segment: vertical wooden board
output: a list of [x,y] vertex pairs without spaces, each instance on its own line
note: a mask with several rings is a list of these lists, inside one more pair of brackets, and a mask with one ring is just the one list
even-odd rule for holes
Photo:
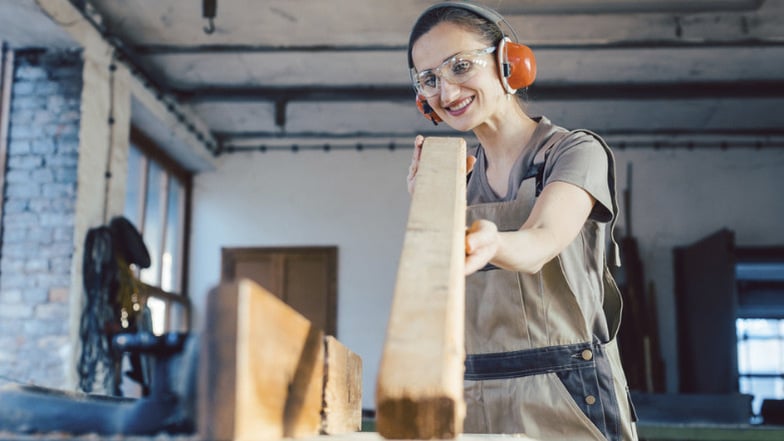
[[233,282],[225,283],[210,294],[200,367],[201,371],[199,415],[200,435],[206,439],[237,440],[278,439],[284,437],[298,437],[318,434],[320,428],[324,362],[323,333],[298,313],[252,281],[243,279]]
[[463,397],[464,347],[464,247],[466,196],[466,149],[464,140],[457,138],[431,138],[425,139],[400,260],[393,302],[378,376],[376,397],[377,429],[383,437],[409,439],[454,438],[461,432],[465,409]]
[[737,344],[713,346],[714,341],[733,342],[737,337],[735,324],[738,305],[735,272],[735,236],[731,230],[722,229],[688,246],[674,248],[675,288],[679,332],[678,339],[679,361],[679,393],[700,393],[731,394],[738,393],[738,377]]
[[322,434],[332,435],[360,431],[362,423],[362,359],[332,336],[325,336],[325,361],[324,395],[322,413]]

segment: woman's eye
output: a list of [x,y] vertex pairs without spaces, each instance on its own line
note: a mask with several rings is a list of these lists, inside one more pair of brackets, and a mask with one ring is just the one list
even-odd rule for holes
[[452,67],[452,73],[456,75],[461,75],[466,73],[471,70],[472,65],[471,61],[467,60],[457,60]]
[[426,87],[436,87],[436,76],[432,74],[421,77],[420,80],[421,84]]

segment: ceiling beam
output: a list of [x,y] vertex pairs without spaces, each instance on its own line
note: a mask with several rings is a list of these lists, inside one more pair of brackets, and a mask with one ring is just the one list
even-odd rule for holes
[[[185,45],[149,44],[135,46],[132,51],[138,56],[157,55],[196,54],[202,55],[209,54],[243,54],[266,53],[298,53],[304,55],[316,53],[389,52],[407,51],[407,45],[382,45],[378,44],[356,45],[276,45],[221,44]],[[784,40],[763,40],[750,38],[739,40],[713,40],[709,41],[667,40],[628,40],[602,43],[590,41],[566,43],[560,42],[546,42],[528,45],[535,51],[540,50],[571,50],[575,49],[588,50],[635,49],[697,48],[707,49],[726,48],[737,48],[784,47]]]
[[[538,84],[600,83],[604,82],[641,84],[667,82],[675,83],[738,82],[765,80],[781,80],[784,69],[784,38],[779,44],[757,46],[748,42],[744,44],[686,45],[679,47],[626,47],[620,45],[604,48],[599,45],[592,49],[568,48],[551,49],[534,47],[538,68]],[[184,90],[211,87],[221,88],[242,85],[249,87],[292,88],[330,86],[335,87],[408,86],[410,81],[407,69],[405,51],[356,51],[238,53],[222,52],[161,54],[140,56],[147,66],[174,89]]]
[[497,10],[503,14],[509,15],[532,14],[562,15],[567,14],[630,14],[653,13],[690,13],[730,11],[755,11],[763,4],[765,0],[692,0],[688,1],[674,0],[637,0],[633,1],[621,0],[529,0],[515,4],[509,4],[498,1]]
[[[564,127],[586,127],[601,133],[648,135],[667,133],[708,133],[728,135],[771,136],[783,133],[784,121],[779,110],[784,104],[784,96],[745,99],[727,98],[694,99],[620,100],[533,100],[526,105],[530,115],[545,115]],[[200,103],[197,108],[210,124],[222,144],[254,138],[277,139],[304,137],[312,140],[366,136],[386,138],[392,136],[413,138],[419,132],[450,136],[455,133],[446,123],[434,126],[423,118],[411,101],[394,102],[358,100],[339,102],[292,102],[287,105],[283,124],[276,124],[274,106],[269,103],[259,102],[242,103],[243,112],[230,113],[239,103]]]
[[[106,17],[106,24],[112,33],[137,46],[158,45],[227,45],[260,42],[270,46],[349,45],[405,46],[410,28],[427,2],[420,0],[373,1],[335,0],[328,2],[294,2],[287,0],[268,0],[261,3],[250,0],[236,0],[219,8],[215,23],[218,30],[209,36],[202,31],[204,22],[194,2],[151,2],[147,0],[91,0],[91,4]],[[487,4],[500,8],[523,42],[534,45],[542,43],[572,43],[584,41],[603,43],[634,40],[669,41],[697,41],[776,40],[781,37],[781,20],[784,10],[778,1],[738,0],[675,1],[579,0],[514,2],[489,0]],[[549,8],[551,13],[534,14],[529,11],[515,11],[511,8],[531,6],[535,3],[541,8]],[[569,15],[560,14],[571,6]],[[350,15],[335,11],[351,11]]]
[[[738,82],[696,82],[624,84],[606,83],[574,83],[568,84],[538,83],[531,87],[527,93],[529,97],[538,101],[561,100],[603,100],[607,99],[624,100],[657,100],[669,98],[682,99],[741,98],[784,97],[784,81],[761,80]],[[174,92],[183,102],[194,103],[214,101],[227,102],[263,101],[282,102],[306,101],[411,101],[414,96],[413,88],[402,86],[357,86],[259,87],[239,87],[207,87],[184,90],[178,90]]]

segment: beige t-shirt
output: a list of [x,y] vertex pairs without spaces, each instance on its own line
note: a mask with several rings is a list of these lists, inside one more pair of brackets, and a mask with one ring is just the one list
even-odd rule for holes
[[[612,200],[608,180],[608,156],[604,148],[594,136],[583,132],[574,132],[560,138],[550,150],[546,160],[543,178],[543,186],[555,181],[561,181],[573,184],[583,189],[593,196],[597,202],[588,218],[600,222],[610,222],[614,217]],[[558,133],[567,133],[566,129],[552,124],[546,117],[536,117],[538,124],[529,142],[515,162],[509,176],[508,193],[502,196],[497,195],[489,185],[486,174],[487,160],[481,144],[469,149],[469,155],[476,156],[477,161],[467,183],[467,205],[508,201],[512,200],[516,197],[521,183],[531,169],[539,151],[549,146],[551,138]]]

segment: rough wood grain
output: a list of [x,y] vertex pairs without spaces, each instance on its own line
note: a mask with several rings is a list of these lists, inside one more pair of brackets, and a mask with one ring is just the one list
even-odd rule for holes
[[209,295],[205,330],[203,335],[200,365],[199,432],[206,439],[233,440],[253,440],[318,435],[321,424],[321,414],[324,356],[323,333],[312,326],[310,322],[277,298],[250,280],[242,280],[223,284]]
[[466,149],[464,140],[457,138],[432,138],[425,138],[405,235],[383,353],[378,375],[376,396],[377,430],[384,438],[408,439],[454,438],[461,432],[465,409],[463,397],[464,347],[464,247],[466,196]]
[[362,423],[362,359],[332,336],[325,336],[324,396],[322,412],[322,433],[332,435],[360,431]]

